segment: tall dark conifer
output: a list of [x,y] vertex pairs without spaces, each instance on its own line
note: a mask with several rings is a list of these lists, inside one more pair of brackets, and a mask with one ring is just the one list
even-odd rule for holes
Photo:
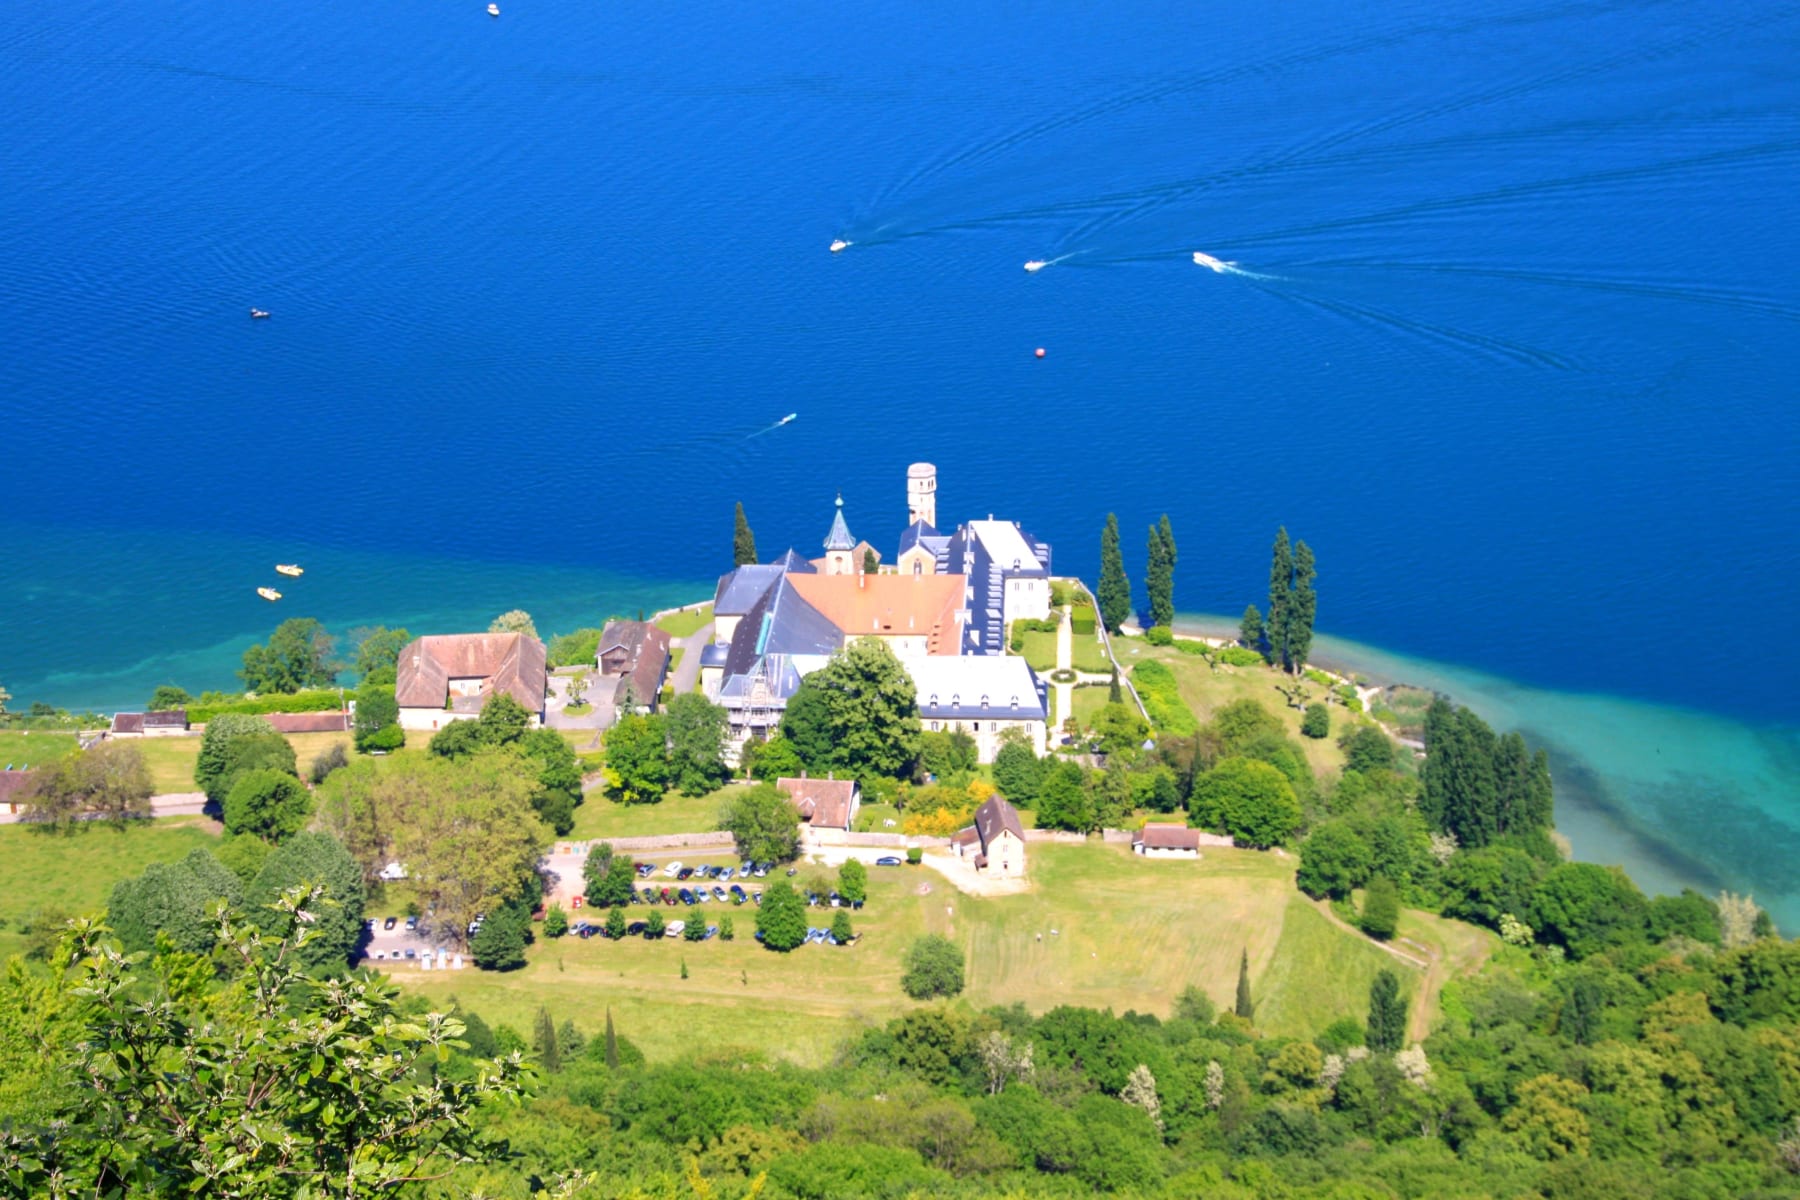
[[1254,1004],[1252,998],[1248,968],[1247,947],[1241,952],[1240,971],[1237,983],[1234,1011],[1236,1015],[1248,1021],[1254,1019]]
[[755,564],[758,559],[753,533],[747,521],[742,502],[737,502],[735,513],[734,550],[734,565],[739,566]]
[[1254,650],[1263,651],[1266,643],[1266,634],[1263,616],[1254,604],[1247,606],[1240,623],[1239,640],[1244,646]]
[[618,1044],[610,1008],[607,1008],[604,1044],[605,1063],[608,1068],[614,1070],[618,1069],[620,1062]]
[[547,1073],[555,1073],[560,1070],[560,1054],[557,1029],[552,1018],[545,1007],[540,1006],[536,1016],[534,1038],[539,1056],[540,1064]]
[[1168,517],[1164,513],[1159,524],[1150,528],[1147,549],[1146,588],[1151,626],[1170,626],[1174,617],[1173,590],[1173,573],[1176,562],[1176,547]]
[[1118,524],[1116,515],[1109,513],[1102,537],[1101,556],[1101,570],[1096,597],[1101,619],[1108,632],[1117,633],[1122,625],[1131,615],[1130,585],[1124,569]]
[[1383,968],[1375,977],[1370,990],[1370,1002],[1366,1041],[1369,1049],[1378,1053],[1392,1053],[1402,1048],[1405,1040],[1407,1017],[1407,1002],[1400,992],[1399,980],[1392,971]]
[[1279,529],[1272,551],[1268,604],[1264,623],[1268,645],[1267,656],[1272,663],[1287,661],[1287,644],[1294,562],[1288,534],[1284,526]]
[[1287,657],[1285,665],[1297,675],[1304,669],[1310,649],[1316,612],[1316,593],[1314,587],[1316,572],[1314,556],[1306,542],[1298,541],[1294,548],[1294,581],[1288,614],[1289,627],[1286,640]]

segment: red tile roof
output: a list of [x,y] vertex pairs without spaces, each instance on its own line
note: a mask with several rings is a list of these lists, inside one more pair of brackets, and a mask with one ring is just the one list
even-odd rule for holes
[[852,817],[852,809],[858,785],[852,780],[841,781],[809,778],[783,778],[777,780],[777,786],[792,798],[802,818],[815,828],[849,829]]
[[0,804],[16,803],[23,802],[34,772],[27,770],[12,770],[0,769]]
[[284,734],[338,732],[347,732],[349,728],[349,716],[342,711],[306,713],[272,713],[265,716],[276,732]]
[[1146,824],[1133,840],[1147,849],[1168,849],[1199,850],[1199,831],[1185,826],[1170,824]]
[[397,665],[396,699],[402,708],[442,708],[449,695],[449,682],[454,679],[482,678],[482,699],[496,691],[507,691],[532,714],[543,711],[546,679],[546,652],[543,642],[518,632],[429,636],[416,639],[401,651]]

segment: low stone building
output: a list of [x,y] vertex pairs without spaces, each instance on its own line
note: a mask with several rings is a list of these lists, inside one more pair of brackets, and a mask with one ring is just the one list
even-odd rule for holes
[[1016,809],[1001,796],[995,795],[983,803],[976,811],[972,825],[956,833],[951,840],[951,850],[960,857],[971,861],[976,871],[1000,878],[1022,878],[1026,871],[1026,845],[1023,826]]
[[1153,857],[1199,857],[1200,831],[1185,826],[1163,823],[1146,825],[1134,834],[1132,845],[1135,854]]
[[303,713],[278,713],[266,714],[265,718],[278,733],[285,734],[318,733],[342,733],[350,731],[350,718],[347,713],[338,711]]
[[109,732],[111,737],[143,737],[182,736],[190,730],[186,709],[171,710],[139,713],[115,713]]
[[515,632],[429,636],[418,638],[404,647],[398,658],[396,692],[402,728],[435,731],[451,721],[477,717],[491,696],[505,691],[530,713],[533,727],[543,724],[547,678],[545,645],[537,639]]
[[0,765],[0,813],[13,814],[20,812],[26,802],[31,785],[32,771],[25,769],[15,769],[8,765]]
[[776,785],[793,800],[802,820],[813,829],[851,830],[860,804],[860,788],[855,780],[836,781],[832,776],[823,779],[804,777],[797,778],[779,778]]
[[629,620],[611,620],[606,625],[597,646],[597,664],[600,676],[597,688],[612,688],[612,701],[618,714],[633,712],[642,714],[654,711],[669,667],[671,641],[667,632],[649,622]]

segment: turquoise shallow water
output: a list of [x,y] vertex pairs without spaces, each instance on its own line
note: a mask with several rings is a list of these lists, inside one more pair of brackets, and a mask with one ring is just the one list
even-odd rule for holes
[[[1800,926],[1800,794],[1800,732],[1782,726],[1758,726],[1699,711],[1604,694],[1563,692],[1531,686],[1468,668],[1401,654],[1323,634],[1314,642],[1314,661],[1382,683],[1405,683],[1443,692],[1477,711],[1499,730],[1521,730],[1532,744],[1549,750],[1556,788],[1557,824],[1579,859],[1621,865],[1649,892],[1674,892],[1689,886],[1712,895],[1721,889],[1753,893],[1787,931]],[[1191,628],[1216,633],[1235,630],[1235,623],[1222,617],[1183,617]]]

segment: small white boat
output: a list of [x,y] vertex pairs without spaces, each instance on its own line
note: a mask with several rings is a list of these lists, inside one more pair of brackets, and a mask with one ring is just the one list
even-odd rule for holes
[[500,14],[499,6],[495,3],[490,3],[487,7],[488,16],[497,18]]
[[270,317],[270,312],[253,307],[250,311],[251,319],[266,319]]
[[1194,264],[1207,267],[1217,273],[1226,273],[1228,269],[1235,267],[1236,263],[1224,261],[1203,252],[1194,252],[1192,256]]
[[829,247],[830,252],[834,253],[838,253],[852,245],[848,240],[838,239],[832,242]]
[[1024,270],[1028,272],[1035,272],[1040,270],[1050,264],[1045,260],[1032,260],[1024,263]]
[[777,422],[777,426],[783,426],[793,421],[797,418],[797,413],[789,413]]
[[303,568],[296,564],[277,564],[275,569],[281,574],[292,577],[299,577],[304,573]]
[[260,587],[256,589],[257,594],[266,600],[273,602],[278,601],[282,598],[282,593],[272,588],[266,587]]

